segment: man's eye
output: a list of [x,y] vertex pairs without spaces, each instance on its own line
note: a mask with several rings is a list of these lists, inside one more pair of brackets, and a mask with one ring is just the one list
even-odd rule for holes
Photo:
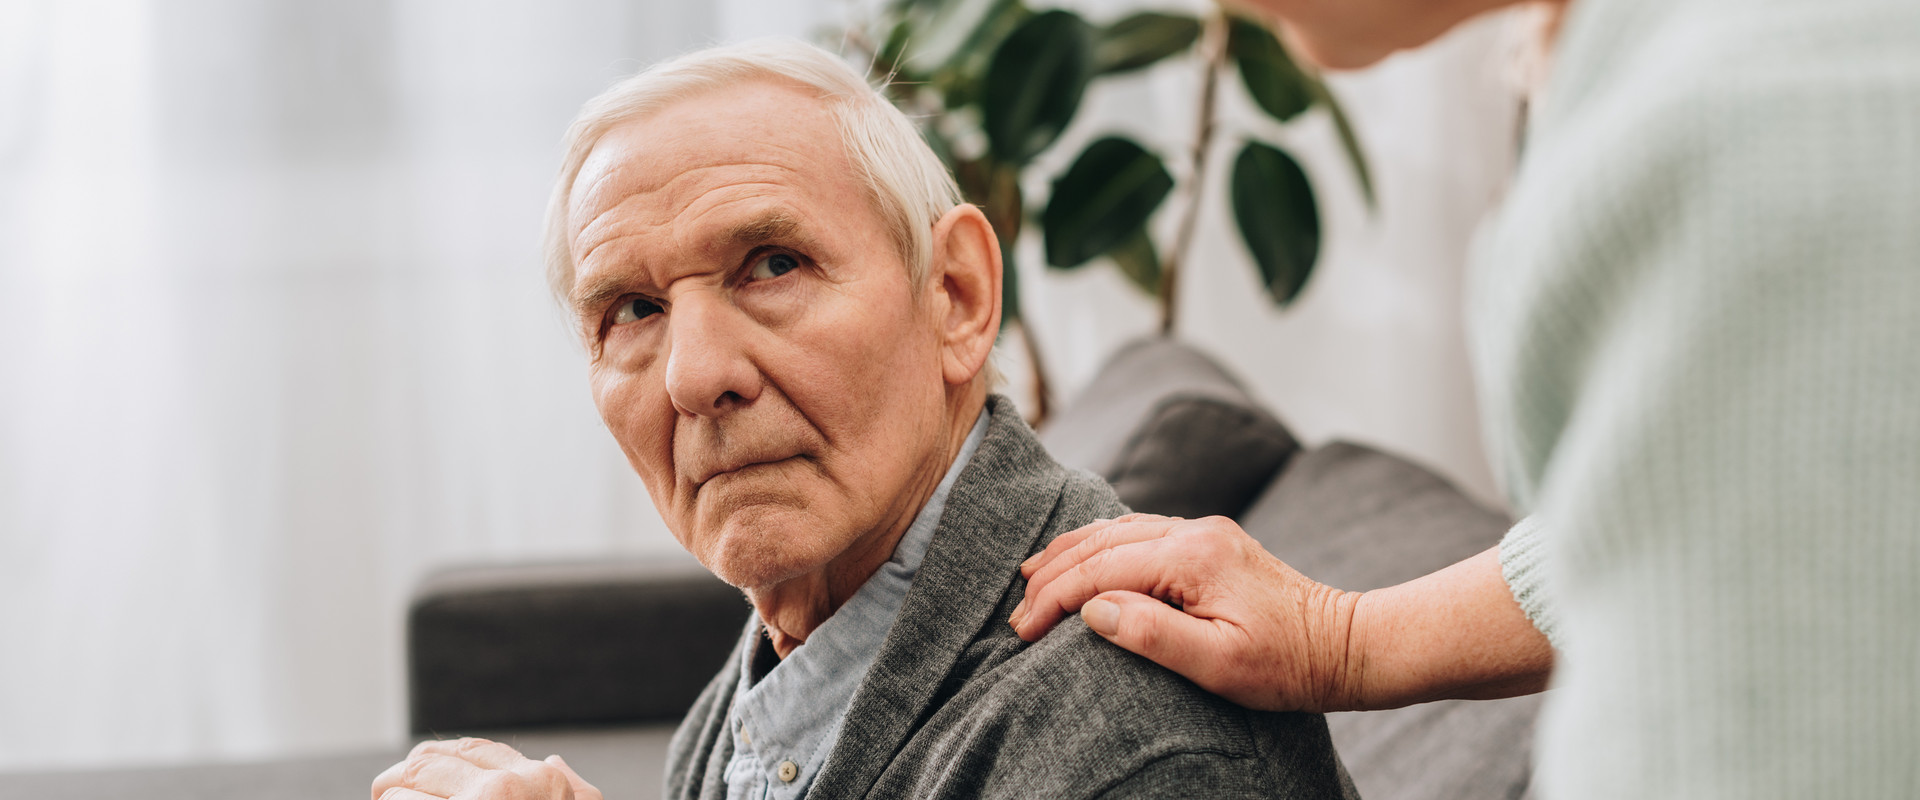
[[660,312],[662,308],[654,302],[641,298],[634,298],[623,303],[616,311],[611,324],[618,325],[639,320]]
[[753,280],[765,280],[778,277],[797,268],[800,264],[795,257],[786,253],[770,253],[758,259],[753,263],[749,276]]

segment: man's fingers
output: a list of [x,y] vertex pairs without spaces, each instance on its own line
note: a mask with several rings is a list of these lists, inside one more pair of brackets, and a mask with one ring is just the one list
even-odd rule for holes
[[509,746],[482,739],[467,738],[456,740],[425,740],[414,747],[408,758],[390,767],[375,779],[371,790],[374,800],[386,798],[450,797],[482,781],[487,770],[512,770],[524,764],[534,764]]
[[1079,610],[1087,600],[1106,591],[1124,591],[1157,594],[1156,589],[1184,585],[1184,570],[1190,563],[1188,559],[1171,557],[1172,553],[1167,544],[1178,539],[1161,537],[1098,551],[1056,577],[1036,592],[1031,589],[1014,619],[1010,620],[1017,633],[1027,641],[1036,641],[1051,629],[1064,615]]
[[488,770],[461,758],[433,753],[411,757],[402,777],[401,787],[415,790],[442,797],[451,797],[481,782]]
[[513,748],[500,743],[478,738],[465,738],[456,740],[430,740],[422,742],[413,749],[411,756],[416,757],[426,754],[435,754],[459,758],[477,766],[492,769],[512,769],[529,759]]
[[1081,614],[1090,628],[1116,645],[1160,664],[1204,686],[1209,685],[1210,669],[1224,661],[1218,634],[1219,622],[1197,618],[1146,595],[1128,591],[1102,592],[1084,604]]
[[465,739],[449,741],[429,741],[418,744],[408,758],[377,776],[371,791],[374,799],[397,798],[416,800],[420,797],[457,798],[544,798],[548,800],[602,800],[602,794],[584,781],[557,755],[540,762],[528,759],[509,746],[481,739]]
[[374,796],[374,800],[444,800],[443,796],[430,794],[403,787],[394,787]]
[[380,800],[387,791],[403,784],[405,772],[410,764],[410,758],[396,763],[388,768],[376,777],[372,785],[371,796],[373,800]]
[[1109,520],[1097,520],[1087,525],[1056,537],[1042,552],[1031,557],[1021,565],[1022,576],[1030,577],[1053,560],[1078,545],[1088,537],[1100,531],[1115,525],[1150,519],[1166,519],[1155,515],[1136,513],[1132,513]]
[[543,760],[547,763],[553,765],[565,775],[575,794],[575,800],[602,800],[602,795],[598,790],[579,776],[564,760],[561,756],[554,754]]
[[542,760],[561,770],[568,778],[570,782],[582,782],[579,776],[565,761],[559,754],[553,754]]
[[[486,770],[468,760],[417,746],[408,758],[388,768],[375,779],[372,788],[372,797],[379,800],[396,788],[425,792],[438,797],[451,797],[470,784],[478,781]],[[442,749],[450,749],[454,742],[435,742]]]

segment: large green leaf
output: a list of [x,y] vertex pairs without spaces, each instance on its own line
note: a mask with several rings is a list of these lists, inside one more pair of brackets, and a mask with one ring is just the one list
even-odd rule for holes
[[1047,261],[1054,267],[1073,268],[1105,253],[1143,229],[1149,217],[1165,199],[1174,181],[1159,158],[1128,139],[1108,136],[1089,144],[1067,171],[1055,181],[1042,220]]
[[1001,42],[988,69],[981,99],[983,122],[993,154],[1003,161],[1020,166],[1052,144],[1074,116],[1092,74],[1092,32],[1090,26],[1074,13],[1056,10],[1040,13],[1025,21]]
[[1293,62],[1278,39],[1266,27],[1245,18],[1236,17],[1231,20],[1228,48],[1239,68],[1243,83],[1248,92],[1262,109],[1279,121],[1288,121],[1310,107],[1316,98],[1312,79]]
[[1340,143],[1355,172],[1368,207],[1376,206],[1376,198],[1370,169],[1356,133],[1341,105],[1324,82],[1316,79],[1314,83],[1316,98],[1329,109]]
[[1200,35],[1201,23],[1193,17],[1143,11],[1121,19],[1101,31],[1094,49],[1095,70],[1102,74],[1118,73],[1143,68],[1190,48]]
[[1034,12],[1022,3],[1015,2],[997,6],[995,12],[981,23],[966,48],[933,77],[932,83],[944,93],[944,106],[949,109],[956,109],[969,105],[977,104],[982,94],[987,71],[1000,43],[1017,28],[1034,16]]
[[925,125],[920,130],[922,136],[941,163],[948,166],[949,171],[957,172],[959,159],[954,152],[952,144],[945,135],[940,132],[935,125]]
[[946,0],[938,3],[914,3],[903,9],[903,17],[916,41],[906,41],[904,63],[918,74],[930,74],[948,66],[971,50],[982,46],[978,40],[990,22],[1020,0]]
[[1018,270],[1014,258],[1012,244],[1002,241],[1001,248],[1003,261],[1002,274],[1002,314],[1000,326],[1002,330],[1020,320],[1021,314]]
[[906,62],[907,58],[906,48],[911,44],[914,31],[910,22],[904,18],[893,22],[875,57],[875,66],[890,73],[888,76],[890,83],[905,80],[916,80],[921,74],[911,69]]
[[1321,234],[1316,202],[1307,176],[1294,159],[1277,148],[1258,142],[1248,142],[1235,159],[1230,190],[1235,219],[1267,289],[1277,305],[1292,303],[1309,279],[1318,256]]
[[998,240],[1003,262],[1002,295],[1003,306],[1002,327],[1021,318],[1016,250],[1026,215],[1018,168],[985,159],[970,164],[972,174],[980,185],[981,194],[976,201],[992,227]]
[[1161,288],[1162,268],[1157,250],[1148,233],[1143,227],[1107,253],[1124,276],[1137,287],[1152,296],[1157,296]]

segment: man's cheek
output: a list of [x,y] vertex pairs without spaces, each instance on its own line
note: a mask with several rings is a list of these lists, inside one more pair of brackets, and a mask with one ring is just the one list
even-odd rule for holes
[[642,387],[629,375],[596,375],[593,384],[593,398],[604,424],[643,476],[650,469],[642,464],[657,462],[670,449],[673,414],[670,404],[657,403],[652,396],[659,393],[637,391]]
[[658,426],[620,424],[617,417],[606,420],[608,428],[613,435],[630,467],[641,480],[651,500],[662,517],[671,521],[679,492],[671,454],[671,434],[661,434]]
[[630,455],[629,459],[645,485],[649,494],[663,514],[667,514],[670,506],[678,506],[681,494],[690,494],[689,488],[678,480],[678,473],[674,468],[669,446],[662,444]]

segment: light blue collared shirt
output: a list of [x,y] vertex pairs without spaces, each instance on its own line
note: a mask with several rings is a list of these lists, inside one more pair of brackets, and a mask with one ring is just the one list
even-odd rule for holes
[[882,565],[849,600],[758,681],[754,680],[754,663],[761,647],[767,646],[758,614],[752,616],[745,632],[740,677],[727,722],[736,749],[725,770],[728,800],[797,800],[804,797],[836,742],[854,694],[879,652],[901,607],[943,512],[950,489],[985,437],[988,416],[983,410],[936,490],[900,539],[889,561]]

